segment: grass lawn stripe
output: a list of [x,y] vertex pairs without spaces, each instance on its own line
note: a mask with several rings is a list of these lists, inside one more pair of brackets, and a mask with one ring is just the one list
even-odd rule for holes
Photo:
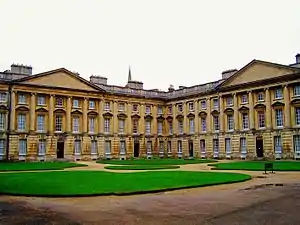
[[217,162],[216,160],[212,160],[192,159],[134,159],[132,160],[101,160],[97,161],[97,163],[104,164],[124,165],[178,165],[191,164],[210,163]]
[[0,162],[0,171],[23,171],[42,170],[62,170],[66,168],[79,167],[87,166],[87,165],[70,162]]
[[138,194],[172,190],[186,188],[199,187],[213,185],[239,182],[251,179],[250,175],[235,173],[226,173],[174,171],[161,171],[137,173],[119,173],[100,171],[51,171],[46,174],[41,172],[6,173],[0,173],[0,194],[20,195],[27,196],[62,197],[72,197],[104,195],[117,195]]
[[108,166],[104,167],[105,169],[116,170],[153,170],[170,169],[176,169],[180,168],[180,166],[174,165],[128,165],[122,166],[124,165],[120,165],[116,166]]
[[265,169],[265,163],[268,162],[268,163],[272,162],[274,171],[300,171],[300,162],[298,161],[239,161],[239,162],[219,163],[213,164],[209,164],[209,166],[213,166],[212,170],[238,170],[259,171],[264,171]]

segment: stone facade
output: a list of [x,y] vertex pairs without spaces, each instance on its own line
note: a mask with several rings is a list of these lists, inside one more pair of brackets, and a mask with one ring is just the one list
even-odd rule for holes
[[[139,88],[134,88],[128,84],[122,87],[108,85],[105,77],[92,76],[90,81],[85,80],[77,74],[64,69],[59,69],[35,75],[21,73],[21,78],[0,79],[0,159],[5,159],[7,150],[9,158],[15,160],[51,160],[57,158],[64,158],[74,160],[89,160],[103,158],[127,159],[134,157],[150,158],[155,157],[212,158],[237,159],[276,158],[291,159],[300,158],[300,71],[299,62],[292,65],[282,65],[262,61],[254,60],[239,70],[232,70],[222,73],[223,77],[219,81],[191,87],[169,88],[169,91],[147,90],[142,89],[142,82],[132,81],[130,76],[129,82],[139,82]],[[20,71],[31,73],[30,67],[24,66],[19,70],[13,65],[13,72]],[[5,75],[13,73],[5,71]]]

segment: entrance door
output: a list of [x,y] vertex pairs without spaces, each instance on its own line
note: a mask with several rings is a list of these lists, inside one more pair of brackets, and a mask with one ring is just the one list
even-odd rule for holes
[[64,142],[63,141],[61,142],[57,142],[57,158],[64,158]]
[[139,157],[139,142],[134,142],[134,157]]
[[260,158],[264,157],[263,144],[263,138],[260,136],[256,138],[256,153],[258,158]]
[[189,157],[194,157],[193,145],[193,141],[191,140],[189,140]]

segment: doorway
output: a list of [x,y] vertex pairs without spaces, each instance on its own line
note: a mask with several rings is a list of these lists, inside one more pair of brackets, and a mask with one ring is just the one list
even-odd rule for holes
[[134,157],[139,157],[139,152],[140,148],[139,150],[140,146],[138,141],[135,141],[134,144]]
[[193,141],[191,140],[189,140],[189,157],[192,157],[190,158],[194,157],[193,143]]
[[57,143],[57,158],[64,158],[64,142],[62,141],[58,142]]
[[258,158],[260,158],[264,157],[263,144],[263,138],[262,136],[258,136],[257,138],[256,136],[256,153]]

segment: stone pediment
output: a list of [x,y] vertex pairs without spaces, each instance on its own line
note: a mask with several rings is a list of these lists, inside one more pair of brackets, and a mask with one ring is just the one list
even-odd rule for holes
[[21,84],[37,85],[49,87],[62,88],[81,90],[90,91],[100,91],[104,92],[105,91],[91,83],[78,75],[77,75],[66,69],[62,68],[60,69],[54,70],[39,74],[19,79],[14,82]]
[[223,82],[220,86],[220,88],[232,86],[243,85],[248,83],[257,82],[283,76],[286,75],[292,74],[300,71],[300,69],[288,66],[257,60],[253,60],[248,64],[238,71],[233,75]]

